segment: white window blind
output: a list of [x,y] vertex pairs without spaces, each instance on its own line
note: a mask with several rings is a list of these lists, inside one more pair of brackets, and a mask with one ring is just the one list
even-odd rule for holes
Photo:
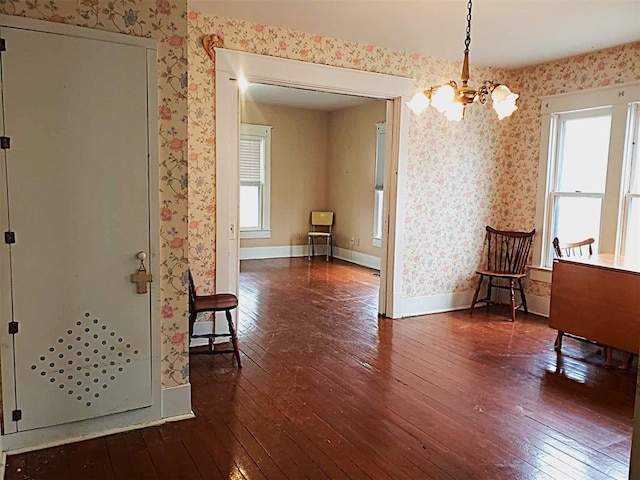
[[263,182],[264,175],[263,172],[263,158],[264,141],[263,137],[248,135],[242,135],[240,141],[240,181],[241,185],[257,185]]

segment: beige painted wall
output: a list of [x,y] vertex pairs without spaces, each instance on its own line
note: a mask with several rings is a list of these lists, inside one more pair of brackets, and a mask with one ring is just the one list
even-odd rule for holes
[[271,144],[271,239],[241,239],[240,247],[262,247],[306,244],[309,227],[310,211],[327,208],[326,168],[328,112],[246,102],[241,108],[241,122],[273,126]]
[[[376,123],[384,122],[386,115],[385,101],[377,101],[332,112],[329,116],[328,179],[328,208],[335,212],[334,242],[336,246],[379,257],[382,249],[372,246],[376,149]],[[355,241],[352,246],[349,240],[353,237]]]

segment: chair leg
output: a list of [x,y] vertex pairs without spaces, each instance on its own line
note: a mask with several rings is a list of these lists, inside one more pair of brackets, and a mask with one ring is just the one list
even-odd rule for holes
[[315,237],[314,239],[312,236],[311,241],[312,257],[315,257]]
[[476,303],[477,303],[478,295],[481,288],[484,277],[483,275],[480,275],[480,278],[472,300],[472,303],[470,309],[469,314],[472,314]]
[[330,247],[330,237],[327,237],[326,246],[326,259],[327,263],[329,261]]
[[492,276],[489,276],[489,280],[487,290],[487,295],[486,297],[489,302],[487,302],[488,307],[492,298],[493,278]]
[[558,331],[557,337],[555,342],[554,345],[554,349],[556,352],[560,352],[561,351],[563,338],[564,332],[562,331]]
[[237,338],[230,310],[225,310],[225,315],[228,323],[228,327],[231,335],[231,339],[235,357],[239,368],[242,368],[238,345]]
[[521,279],[518,279],[519,290],[523,307],[525,313],[528,313],[528,309],[526,301],[526,296],[523,288]]
[[611,368],[612,366],[612,360],[613,348],[609,346],[605,346],[605,367],[607,368]]
[[629,352],[623,352],[623,356],[622,363],[619,368],[622,370],[628,370],[630,366],[633,361],[635,355]]
[[514,283],[514,279],[510,279],[509,281],[510,301],[511,317],[511,321],[514,322],[515,320],[515,298]]
[[308,249],[308,260],[311,260],[311,238],[312,237],[308,236],[308,245],[307,243]]

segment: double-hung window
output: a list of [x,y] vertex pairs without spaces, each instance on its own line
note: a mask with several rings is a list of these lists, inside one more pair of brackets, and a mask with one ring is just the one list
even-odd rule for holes
[[595,239],[594,251],[613,253],[640,258],[640,165],[638,160],[640,84],[632,84],[543,98],[542,139],[540,156],[536,227],[542,232],[534,249],[534,266],[551,267],[553,260],[552,240],[556,237],[563,243],[580,241],[590,237]]
[[640,260],[640,145],[640,103],[635,103],[630,105],[629,112],[630,119],[627,137],[626,149],[627,167],[627,181],[624,189],[623,204],[623,220],[620,243],[625,257],[628,257],[636,261]]
[[551,154],[551,171],[548,213],[549,222],[548,226],[549,238],[558,237],[563,242],[573,242],[591,237],[596,240],[594,248],[597,252],[600,232],[602,207],[605,196],[611,122],[611,109],[607,108],[552,115],[552,129],[554,133]]
[[376,150],[375,179],[374,202],[374,215],[372,243],[374,247],[381,247],[382,242],[383,228],[384,182],[384,177],[386,150],[386,123],[377,123],[376,128],[377,133]]
[[270,162],[271,140],[271,126],[267,126],[247,124],[241,124],[240,130],[240,238],[270,238]]

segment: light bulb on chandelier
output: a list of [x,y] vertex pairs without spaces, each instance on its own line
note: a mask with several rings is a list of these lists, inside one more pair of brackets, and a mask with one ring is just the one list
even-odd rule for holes
[[466,106],[476,101],[484,105],[490,96],[494,108],[500,120],[511,115],[517,108],[515,101],[520,96],[513,92],[505,85],[490,81],[484,81],[477,90],[468,86],[469,74],[469,48],[471,41],[471,21],[472,1],[468,0],[468,9],[464,56],[461,79],[462,84],[459,88],[455,81],[450,81],[446,84],[434,86],[414,95],[407,105],[415,114],[419,115],[425,111],[430,104],[439,112],[444,113],[447,119],[453,121],[459,121],[464,117]]

